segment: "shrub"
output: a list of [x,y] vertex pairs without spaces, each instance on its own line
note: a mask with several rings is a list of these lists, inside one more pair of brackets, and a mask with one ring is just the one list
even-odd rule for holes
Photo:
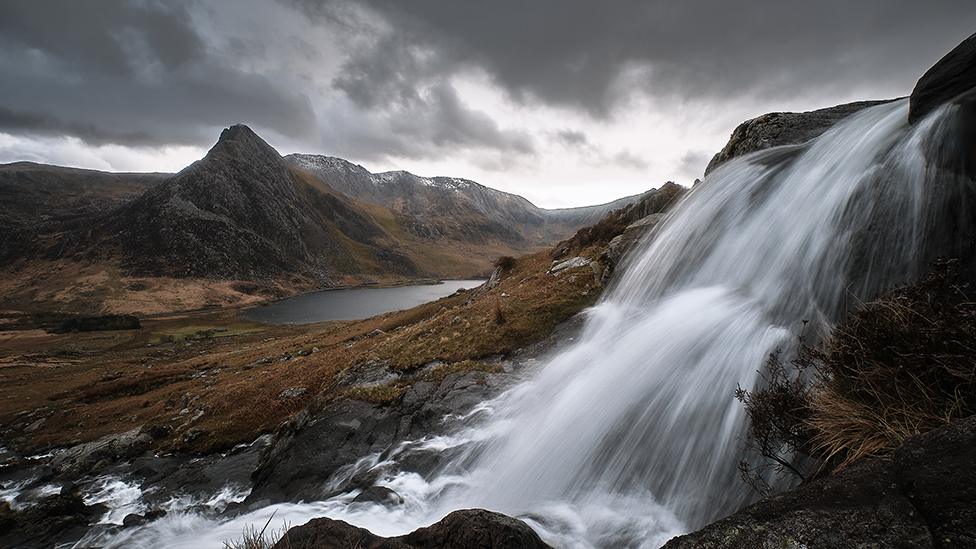
[[753,391],[738,389],[735,396],[743,403],[750,420],[749,448],[765,458],[765,465],[739,464],[744,480],[763,491],[768,491],[767,473],[771,466],[777,473],[793,473],[803,478],[794,458],[808,456],[820,464],[819,473],[841,468],[864,457],[889,453],[910,437],[937,428],[955,419],[976,414],[976,301],[970,298],[969,285],[961,281],[954,261],[938,260],[930,274],[916,284],[894,289],[850,314],[819,347],[803,346],[795,359],[784,365],[778,352],[770,356],[763,374],[763,387]]
[[762,457],[765,463],[753,465],[746,461],[740,462],[739,469],[743,480],[763,494],[770,493],[771,487],[767,480],[771,472],[777,476],[794,475],[805,481],[805,476],[795,464],[798,459],[809,456],[812,433],[809,425],[810,415],[810,398],[813,386],[809,381],[808,370],[814,365],[808,352],[804,349],[798,357],[787,364],[782,363],[781,352],[774,352],[768,357],[765,370],[761,373],[762,387],[753,391],[737,388],[735,396],[744,405],[750,424],[747,448]]
[[511,256],[501,256],[496,259],[494,263],[495,267],[500,269],[503,271],[508,271],[514,268],[516,263],[516,259]]

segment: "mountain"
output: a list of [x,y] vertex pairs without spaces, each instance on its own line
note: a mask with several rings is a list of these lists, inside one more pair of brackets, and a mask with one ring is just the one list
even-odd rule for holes
[[[372,173],[360,166],[339,158],[319,155],[292,154],[285,157],[286,161],[295,168],[309,173],[349,197],[386,207],[411,220],[411,225],[422,235],[458,235],[476,226],[477,232],[491,234],[509,242],[525,242],[535,246],[544,246],[567,236],[580,227],[595,223],[611,211],[625,206],[639,199],[641,195],[630,196],[603,205],[563,209],[541,209],[523,197],[490,188],[470,180],[450,177],[421,177],[405,171]],[[444,220],[462,220],[464,224],[456,225]]]
[[246,126],[234,126],[223,131],[218,141],[205,157],[116,211],[104,225],[123,254],[123,267],[137,274],[233,279],[273,278],[289,273],[302,273],[324,281],[337,272],[370,272],[375,265],[386,273],[416,276],[418,268],[381,239],[386,233],[372,218],[345,198],[310,185],[292,172],[277,152]]
[[[30,287],[11,288],[2,303],[42,307],[49,299],[83,305],[91,301],[103,304],[110,300],[128,310],[136,292],[150,302],[169,292],[179,308],[241,302],[238,292],[280,295],[317,288],[438,278],[466,278],[486,274],[497,257],[534,252],[565,238],[614,209],[632,204],[640,195],[598,206],[557,210],[540,209],[522,197],[488,188],[470,180],[443,177],[427,178],[404,172],[371,173],[361,167],[337,158],[308,155],[283,156],[245,125],[226,128],[205,157],[175,174],[115,174],[23,163],[0,166],[1,226],[0,268],[18,272],[10,278],[31,280]],[[220,281],[255,282],[260,286],[227,284]]]

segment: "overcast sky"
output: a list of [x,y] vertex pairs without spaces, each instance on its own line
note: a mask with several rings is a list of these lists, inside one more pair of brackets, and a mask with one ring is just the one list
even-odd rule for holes
[[656,187],[667,180],[690,184],[740,121],[774,110],[807,110],[851,101],[908,95],[920,74],[976,28],[976,4],[973,0],[679,1],[365,0],[357,3],[305,0],[161,1],[144,0],[34,1],[0,0],[0,162],[26,160],[115,171],[175,171],[203,155],[225,125],[247,123],[281,152],[311,152],[344,157],[375,172],[402,168],[418,174],[466,177],[552,207],[597,203]]

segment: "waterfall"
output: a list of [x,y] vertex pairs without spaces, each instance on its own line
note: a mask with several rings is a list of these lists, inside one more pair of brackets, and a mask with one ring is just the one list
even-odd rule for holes
[[[737,386],[755,387],[764,358],[775,349],[790,349],[806,320],[808,334],[823,334],[855,304],[884,288],[919,275],[945,241],[946,217],[957,219],[965,208],[957,198],[965,180],[944,169],[941,159],[953,157],[952,107],[944,107],[916,125],[907,125],[907,99],[864,109],[805,145],[780,147],[744,156],[722,165],[688,193],[659,226],[640,243],[600,303],[588,311],[582,334],[528,379],[482,407],[476,421],[450,435],[407,443],[385,456],[367,456],[352,468],[383,468],[381,484],[395,489],[406,501],[395,508],[349,503],[354,493],[319,502],[276,506],[276,519],[298,524],[316,515],[342,519],[387,536],[432,523],[454,508],[483,507],[523,517],[549,542],[560,547],[656,547],[675,535],[735,511],[754,497],[736,473],[747,426],[743,408],[732,396]],[[269,507],[223,523],[204,526],[161,521],[154,538],[127,537],[129,546],[151,538],[171,548],[238,536],[244,523],[264,524],[272,512]],[[397,453],[446,450],[459,453],[452,463],[428,478],[396,468]]]

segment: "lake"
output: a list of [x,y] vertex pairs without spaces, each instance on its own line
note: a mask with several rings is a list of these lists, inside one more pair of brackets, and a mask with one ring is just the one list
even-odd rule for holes
[[334,320],[352,320],[366,318],[392,311],[407,309],[448,296],[462,288],[468,289],[482,284],[485,280],[449,280],[436,284],[413,285],[382,288],[358,288],[327,290],[304,294],[245,310],[241,316],[250,320],[270,324],[303,324]]

